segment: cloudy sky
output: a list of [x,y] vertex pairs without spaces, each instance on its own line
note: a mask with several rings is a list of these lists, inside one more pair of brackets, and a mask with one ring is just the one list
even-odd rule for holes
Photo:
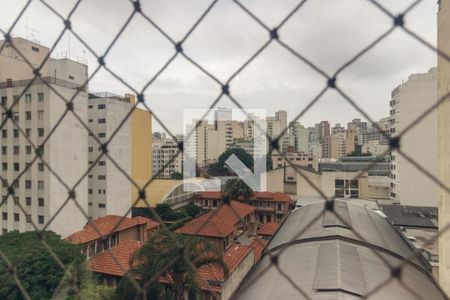
[[[384,32],[390,28],[392,21],[367,0],[309,0],[279,31],[280,39],[330,75],[344,63]],[[390,92],[412,73],[423,72],[436,65],[436,55],[397,28],[393,33],[343,72],[338,79],[338,85],[375,119],[387,116],[389,111]],[[231,92],[245,108],[267,109],[269,115],[280,109],[287,110],[289,119],[294,118],[326,84],[324,78],[277,43],[271,43],[230,85]],[[268,33],[232,1],[219,0],[209,14],[183,45],[185,53],[220,80],[225,81],[268,40]],[[183,109],[208,107],[219,94],[221,87],[180,55],[146,91],[147,103],[154,112],[174,133],[182,132],[182,117]],[[106,58],[107,65],[134,88],[139,91],[174,53],[173,45],[138,14],[125,30]],[[83,0],[71,18],[74,31],[100,56],[131,14],[133,9],[129,0]],[[141,0],[143,11],[175,41],[180,40],[212,1],[204,0]],[[63,28],[62,21],[39,1],[34,0],[13,30],[13,35],[38,40],[42,45],[52,46]],[[362,116],[334,91],[329,92],[299,120],[307,126],[322,120],[343,123]],[[437,0],[424,0],[406,17],[406,26],[434,45],[436,44]],[[279,23],[299,1],[289,0],[240,0],[271,29]],[[97,67],[96,59],[73,34],[65,34],[55,50],[54,56],[70,52],[71,56],[87,60],[91,71]],[[109,91],[120,95],[131,91],[103,69],[90,82],[90,92]],[[25,4],[25,0],[0,0],[0,28],[7,31]],[[47,0],[48,4],[65,17],[75,4],[75,0]],[[378,0],[396,15],[411,4],[412,0]],[[227,98],[222,98],[218,107],[235,107]],[[161,128],[154,122],[155,131]]]

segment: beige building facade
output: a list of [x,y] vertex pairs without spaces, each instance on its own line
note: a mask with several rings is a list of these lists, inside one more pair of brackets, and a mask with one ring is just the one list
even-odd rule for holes
[[[68,100],[74,97],[74,112],[87,124],[88,95],[86,87],[82,86],[87,79],[88,66],[68,59],[57,59],[49,58],[41,71],[42,79],[34,81],[28,89],[24,90],[34,76],[31,69],[27,64],[10,45],[6,45],[0,56],[0,95],[2,103],[2,114],[5,119],[5,108],[17,103],[12,110],[13,118],[24,133],[19,132],[18,128],[10,120],[5,123],[0,141],[2,152],[0,157],[2,166],[2,185],[0,189],[4,200],[0,208],[2,233],[14,230],[22,232],[34,230],[31,221],[40,229],[44,227],[50,219],[54,217],[47,229],[52,230],[64,236],[83,226],[87,220],[74,201],[68,201],[62,210],[58,213],[68,197],[68,191],[54,174],[58,174],[61,180],[70,187],[74,186],[88,168],[87,145],[87,131],[75,116],[70,113],[59,123],[57,128],[44,145],[46,138],[66,110],[66,104],[60,96]],[[34,67],[38,67],[49,52],[48,47],[20,38],[13,38],[13,43]],[[75,187],[76,200],[83,211],[88,212],[87,189],[87,177]],[[27,137],[35,147],[43,145],[43,159],[48,166],[38,159],[33,162],[35,155],[35,148],[28,142]],[[14,185],[14,195],[6,198],[8,188],[21,172],[25,172]],[[25,209],[25,215],[19,207],[18,203]],[[0,46],[5,42],[0,41]]]
[[[442,232],[439,237],[439,283],[446,293],[450,296],[450,231],[443,229],[448,229],[450,225],[450,195],[446,190],[441,188],[439,200],[439,228]],[[438,106],[438,138],[439,144],[438,148],[439,170],[439,178],[447,187],[450,186],[450,101],[448,97]],[[438,49],[450,57],[450,1],[446,0],[441,0],[438,15]],[[438,57],[438,95],[439,99],[447,96],[450,91],[450,62],[442,57]]]
[[[393,90],[391,104],[391,135],[395,137],[407,128],[428,109],[437,103],[437,68],[432,68],[427,73],[412,74],[407,81]],[[438,207],[438,201],[439,186],[396,151],[392,151],[391,158],[391,199],[398,201],[403,205],[428,206]],[[400,138],[400,150],[434,176],[437,176],[438,170],[438,114],[437,110],[433,110]]]

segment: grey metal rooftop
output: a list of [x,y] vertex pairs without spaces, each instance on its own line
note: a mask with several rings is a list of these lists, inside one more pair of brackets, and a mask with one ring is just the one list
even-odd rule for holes
[[[324,209],[324,202],[313,203],[294,210],[275,234],[267,246],[260,261],[255,265],[241,284],[240,288],[235,295],[235,299],[353,299],[363,297],[369,293],[369,299],[446,299],[445,294],[434,281],[430,273],[432,267],[422,257],[415,254],[414,249],[389,222],[371,209],[346,201],[336,200],[333,207],[339,218],[332,211]],[[391,270],[400,265],[404,261],[408,261],[401,270],[400,279],[393,277]],[[278,269],[269,256],[269,252],[278,257]],[[390,279],[389,283],[371,293],[377,286]],[[296,287],[301,288],[301,293]],[[290,278],[291,282],[285,278]]]

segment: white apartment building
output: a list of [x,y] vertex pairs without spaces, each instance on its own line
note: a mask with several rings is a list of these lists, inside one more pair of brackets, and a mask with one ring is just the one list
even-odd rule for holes
[[[395,137],[411,124],[425,111],[437,103],[437,68],[432,68],[426,73],[412,74],[407,81],[393,90],[391,103],[391,135]],[[392,163],[391,170],[391,198],[399,201],[403,205],[432,206],[438,206],[439,200],[439,186],[420,171],[416,167],[395,151],[392,151],[391,159]],[[400,149],[430,173],[437,177],[438,164],[437,160],[438,154],[437,111],[435,110],[430,113],[400,139]]]
[[[132,153],[131,118],[128,118],[122,125],[121,123],[127,116],[133,105],[133,101],[129,94],[124,97],[107,93],[89,94],[88,117],[88,125],[92,132],[101,143],[108,141],[114,133],[113,138],[108,145],[108,153],[112,158],[127,174],[131,174],[131,157]],[[103,155],[93,167],[88,175],[88,196],[89,216],[93,218],[101,217],[109,214],[122,215],[129,209],[131,201],[131,186],[126,178],[117,168],[114,163],[104,155]],[[88,143],[88,163],[90,167],[98,158],[102,152],[101,145],[95,140],[93,136],[89,136]],[[120,124],[120,130],[117,130]]]
[[[0,158],[2,166],[1,175],[2,179],[1,194],[5,197],[9,185],[24,172],[15,185],[15,193],[2,201],[0,206],[2,234],[9,231],[16,230],[21,232],[34,230],[30,220],[39,228],[43,228],[47,222],[54,218],[47,228],[65,236],[82,227],[87,221],[83,214],[72,200],[67,202],[60,212],[56,215],[68,198],[68,191],[55,175],[38,159],[32,163],[35,153],[33,148],[9,119],[2,129],[0,143],[2,151]],[[88,95],[86,91],[87,87],[81,87],[88,77],[88,69],[87,65],[68,59],[49,59],[41,70],[43,79],[34,81],[28,89],[24,90],[34,76],[32,70],[10,45],[6,45],[0,55],[0,94],[2,106],[2,115],[5,119],[5,107],[10,107],[16,100],[17,103],[12,110],[14,119],[35,146],[41,146],[66,109],[66,104],[59,95],[69,100],[79,91],[74,100],[74,110],[83,121],[87,122]],[[43,158],[64,183],[70,187],[74,186],[88,168],[87,146],[87,132],[80,122],[69,112],[54,131],[43,147]],[[13,38],[13,43],[34,67],[39,66],[50,51],[47,47],[21,38]],[[79,207],[88,213],[87,178],[80,182],[74,190]],[[19,209],[18,202],[26,210],[25,214]],[[0,40],[0,47],[5,42]],[[52,87],[48,87],[44,81]]]
[[174,157],[179,151],[177,143],[172,139],[161,139],[153,141],[152,150],[152,158],[153,162],[152,167],[152,176],[154,177],[158,174],[156,178],[160,178],[167,179],[171,178],[172,173],[177,172],[183,174],[182,170],[183,162],[183,152],[179,153],[174,159]]
[[295,149],[296,152],[308,153],[309,134],[307,129],[299,122],[291,122],[289,125],[289,132],[291,137],[292,135],[293,139],[293,145]]

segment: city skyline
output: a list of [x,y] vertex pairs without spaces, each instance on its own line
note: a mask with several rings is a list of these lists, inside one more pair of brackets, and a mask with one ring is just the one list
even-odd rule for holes
[[[302,7],[305,12],[286,24],[280,32],[280,38],[325,71],[330,74],[388,28],[392,22],[368,2],[351,0],[336,4],[331,1],[311,2]],[[436,65],[436,55],[423,46],[417,46],[412,38],[397,30],[391,36],[369,52],[339,76],[337,84],[349,95],[375,120],[387,115],[390,92],[405,80],[412,73],[421,73]],[[267,108],[269,115],[280,109],[288,110],[288,120],[292,120],[324,86],[326,81],[313,70],[276,44],[272,44],[241,74],[230,83],[230,91],[244,107]],[[241,12],[235,4],[220,0],[212,10],[213,16],[205,19],[206,26],[200,26],[182,49],[195,59],[201,58],[199,63],[224,82],[267,38],[266,33],[250,18]],[[182,131],[182,125],[175,116],[181,113],[183,108],[207,108],[219,93],[220,87],[183,58],[178,56],[174,62],[152,85],[145,95],[149,106],[174,134]],[[124,32],[106,59],[106,64],[111,63],[111,68],[138,90],[163,66],[162,62],[168,60],[174,51],[173,47],[142,18],[136,18]],[[98,1],[94,3],[82,3],[72,17],[73,28],[98,53],[102,53],[110,41],[102,36],[111,36],[125,21],[132,8],[126,0],[113,6]],[[210,3],[195,1],[188,4],[157,1],[151,4],[143,3],[142,8],[175,40],[180,39]],[[63,23],[41,4],[32,2],[27,12],[19,21],[12,34],[37,38],[44,44],[52,45],[58,34],[58,29],[50,32],[45,28],[63,28]],[[299,121],[311,127],[316,119],[328,120],[332,123],[342,123],[347,119],[363,117],[334,91],[329,91]],[[436,45],[436,22],[437,4],[430,0],[420,4],[406,19],[407,24],[432,45]],[[65,33],[54,53],[64,53],[87,60],[91,71],[97,67],[96,60],[73,35]],[[265,9],[271,2],[265,1],[254,7],[254,3],[245,3],[266,23],[273,27],[297,1],[287,1],[271,9]],[[100,92],[107,91],[122,95],[131,91],[105,71],[101,69],[91,81],[91,90]],[[24,2],[14,3],[3,0],[0,4],[5,8],[0,14],[0,28],[4,30],[10,25]],[[380,1],[395,13],[405,9],[412,1]],[[50,1],[51,5],[65,17],[75,1],[58,2]],[[122,57],[140,56],[140,63],[124,64]],[[226,97],[221,99],[217,106],[235,107]],[[104,20],[94,17],[101,7],[108,19]],[[353,26],[357,21],[363,19],[363,26]],[[156,131],[161,130],[161,125],[154,121]],[[233,25],[223,21],[230,18],[234,19]],[[289,43],[290,40],[307,41],[304,43]],[[246,27],[245,33],[235,29]],[[238,44],[243,51],[235,52]],[[325,23],[317,27],[317,20]],[[302,30],[306,25],[310,31]],[[294,27],[299,21],[302,26]],[[183,9],[173,9],[181,5]]]

